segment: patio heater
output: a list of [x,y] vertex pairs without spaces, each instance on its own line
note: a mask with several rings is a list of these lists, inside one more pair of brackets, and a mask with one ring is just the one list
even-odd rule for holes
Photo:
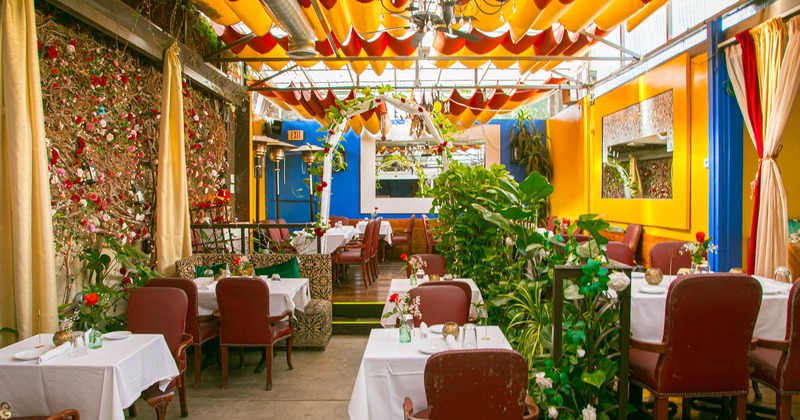
[[274,163],[275,181],[276,210],[276,220],[280,218],[279,199],[280,200],[279,173],[280,175],[280,162],[285,159],[285,153],[283,148],[274,148],[269,151],[269,159]]
[[[275,181],[276,195],[276,219],[280,218],[278,202],[279,196],[279,181],[278,183],[279,168],[278,163],[284,159],[285,155],[285,149],[293,149],[294,145],[287,143],[262,135],[253,136],[254,152],[259,145],[264,146],[262,157],[267,156],[273,162],[275,162],[275,173],[276,177]],[[259,179],[263,176],[263,159],[259,159],[255,171],[256,178]],[[260,196],[258,187],[256,193],[256,210],[260,210]]]
[[300,152],[303,163],[305,163],[308,170],[309,205],[310,213],[310,221],[312,224],[315,220],[314,203],[313,176],[310,171],[310,167],[314,162],[316,158],[316,152],[324,150],[321,147],[307,144],[296,148],[291,152]]
[[260,185],[263,174],[263,159],[267,152],[267,145],[263,143],[253,143],[254,163],[254,175],[256,179],[255,204],[255,222],[258,223],[260,216]]

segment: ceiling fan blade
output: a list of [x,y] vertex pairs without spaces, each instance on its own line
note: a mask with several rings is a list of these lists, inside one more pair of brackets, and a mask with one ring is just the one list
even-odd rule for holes
[[380,30],[361,33],[359,34],[363,36],[368,35],[378,34],[391,31],[398,30],[402,29],[407,30],[411,28],[411,26],[400,26],[402,27],[398,27],[384,28]]
[[450,33],[456,36],[467,40],[468,41],[473,42],[477,42],[481,41],[481,37],[472,33],[465,32],[458,30],[451,30]]
[[412,17],[397,13],[392,13],[390,14],[398,18],[399,18],[412,22]]
[[416,48],[420,46],[422,41],[424,37],[424,32],[421,30],[419,30],[413,34],[411,45]]

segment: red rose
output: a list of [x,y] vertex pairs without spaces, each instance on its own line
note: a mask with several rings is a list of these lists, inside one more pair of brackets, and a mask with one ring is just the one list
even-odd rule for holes
[[129,80],[128,79],[127,75],[125,75],[123,74],[120,79],[121,80],[123,84],[127,84]]
[[323,188],[328,186],[328,183],[324,181],[322,181],[321,184]]
[[58,52],[53,46],[49,46],[45,49],[47,50],[47,54],[49,58],[54,59],[58,56]]
[[696,233],[696,238],[697,242],[702,244],[703,243],[705,242],[705,233],[701,231],[700,231]]
[[402,253],[404,254],[401,254],[400,258],[402,259],[400,260],[406,261],[408,257],[406,253]]
[[236,265],[239,265],[241,261],[241,257],[236,257],[233,259],[233,263]]
[[132,283],[132,279],[133,278],[127,276],[123,277],[122,282],[124,284],[130,284]]
[[52,157],[50,163],[51,161],[51,165],[55,166],[59,158],[59,154],[57,150],[55,149],[54,148],[51,152]]
[[80,200],[81,199],[79,195],[77,194],[72,194],[71,198],[73,202],[78,203]]
[[323,187],[320,185],[318,186],[317,186],[316,190],[321,193],[323,191]]
[[395,293],[391,295],[389,299],[390,303],[398,303],[400,300],[399,294],[397,293]]
[[85,295],[83,299],[85,303],[89,306],[94,306],[98,303],[99,299],[99,297],[97,293],[92,293]]
[[325,147],[323,151],[325,153],[323,154],[328,154],[330,152],[330,148],[329,147]]
[[125,275],[127,272],[127,268],[123,267],[122,266],[119,270],[120,274]]

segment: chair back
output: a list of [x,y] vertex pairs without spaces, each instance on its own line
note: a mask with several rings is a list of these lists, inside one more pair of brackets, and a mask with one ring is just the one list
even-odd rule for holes
[[423,321],[428,325],[443,324],[447,322],[455,322],[459,325],[462,325],[468,321],[469,307],[469,300],[462,291],[455,287],[414,287],[409,292],[410,299],[413,300],[418,296],[420,297],[420,303],[419,310],[422,316],[421,318],[414,318],[415,326],[419,326]]
[[408,234],[409,242],[410,244],[412,235],[415,222],[415,214],[412,214],[409,219],[406,227],[404,231],[404,233]]
[[518,420],[523,418],[526,409],[525,400],[528,382],[528,366],[520,352],[503,349],[469,349],[447,351],[436,353],[428,359],[424,373],[425,390],[430,420],[445,419],[489,419],[498,420],[513,419]]
[[556,227],[555,223],[558,219],[558,217],[556,216],[550,216],[550,217],[547,222],[546,227],[547,230],[553,233],[555,233]]
[[349,225],[350,223],[349,218],[344,216],[330,216],[328,220],[329,220],[329,224],[332,226],[336,226],[337,222],[341,222],[343,226]]
[[[446,262],[443,256],[438,254],[414,254],[409,257],[409,259],[416,257],[420,259],[426,263],[426,265],[423,269],[427,275],[439,275],[440,277],[447,273]],[[406,268],[407,276],[411,277],[411,267],[407,263]]]
[[375,220],[370,220],[367,224],[365,228],[362,241],[364,246],[361,250],[361,258],[365,261],[372,256],[372,249],[375,245],[374,234],[376,227]]
[[[574,237],[579,244],[591,241],[593,239],[592,236],[588,235],[579,234],[573,233],[572,237]],[[564,235],[564,239],[567,240],[570,238],[568,236]]]
[[681,248],[686,242],[661,242],[654,245],[650,251],[650,266],[653,268],[660,268],[664,275],[673,275],[677,273],[680,268],[691,268],[691,255],[687,252],[681,253]]
[[[281,232],[280,228],[274,227],[269,227],[267,230],[268,236],[271,242],[276,243],[280,243],[282,239]],[[266,223],[268,225],[275,225],[277,221],[271,220],[267,220]]]
[[787,314],[786,339],[789,343],[789,351],[783,352],[778,367],[783,370],[783,381],[782,388],[788,390],[800,390],[800,282],[796,281],[790,290],[789,296]]
[[377,257],[379,248],[380,240],[380,230],[382,222],[382,217],[378,217],[371,223],[374,223],[372,234],[372,241],[371,252],[370,257]]
[[660,355],[655,372],[661,393],[692,393],[697,394],[742,391],[746,393],[749,387],[749,354],[753,332],[761,303],[762,291],[760,284],[754,278],[741,274],[720,273],[716,274],[688,275],[671,282],[667,296],[663,342],[666,346],[666,352]]
[[[290,233],[288,228],[284,227],[283,227],[281,228],[280,229],[281,239],[282,241],[286,241],[291,239]],[[278,224],[287,224],[286,220],[280,217],[277,221]]]
[[472,294],[472,289],[469,284],[463,281],[457,281],[432,281],[420,283],[417,287],[455,287],[463,291],[470,305],[467,306],[467,319],[469,319],[469,313],[471,308]]
[[270,295],[268,283],[259,277],[232,277],[220,279],[216,289],[220,315],[220,344],[239,345],[262,345],[272,342],[273,336],[269,321]]
[[606,251],[608,258],[617,262],[631,266],[635,265],[634,258],[634,253],[625,243],[613,241],[609,241],[607,245]]
[[146,287],[133,290],[129,295],[127,309],[127,329],[133,333],[140,334],[162,334],[173,355],[182,342],[187,315],[188,299],[186,293],[181,289],[169,287]]
[[641,238],[642,230],[642,226],[639,224],[628,224],[624,237],[622,242],[626,244],[630,248],[635,256]]
[[187,306],[185,326],[185,332],[192,335],[196,343],[200,341],[200,333],[197,321],[198,311],[198,290],[195,282],[188,279],[176,277],[165,277],[161,278],[151,278],[145,286],[147,287],[176,288],[184,291],[187,297]]

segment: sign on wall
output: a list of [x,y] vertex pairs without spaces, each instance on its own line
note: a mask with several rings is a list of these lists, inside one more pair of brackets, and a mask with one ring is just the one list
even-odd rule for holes
[[287,137],[289,141],[300,141],[304,139],[304,134],[303,130],[288,130],[287,133]]

